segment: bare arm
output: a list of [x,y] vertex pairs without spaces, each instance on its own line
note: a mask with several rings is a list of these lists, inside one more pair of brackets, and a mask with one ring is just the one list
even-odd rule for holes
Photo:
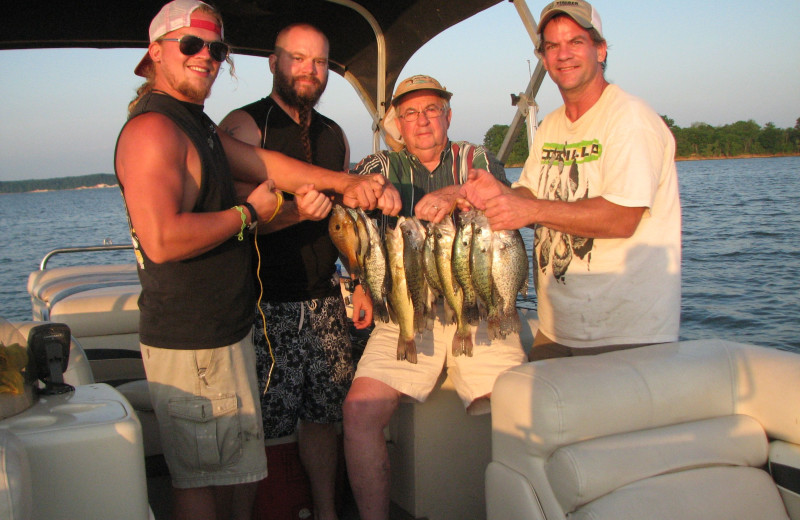
[[634,233],[646,208],[642,207],[626,207],[612,203],[601,197],[597,197],[570,202],[543,200],[537,199],[527,188],[519,187],[512,189],[499,182],[487,172],[476,170],[470,173],[468,182],[462,186],[461,195],[477,208],[484,210],[493,230],[514,229],[540,224],[555,230],[584,237],[601,238],[628,238]]
[[[125,127],[119,141],[116,164],[132,224],[148,257],[158,263],[191,258],[210,250],[229,239],[241,229],[241,214],[232,208],[216,212],[192,213],[199,192],[201,163],[196,150],[184,133],[164,115],[150,112],[137,117]],[[277,200],[267,185],[262,185],[247,199],[264,212],[275,207]]]
[[493,229],[515,229],[536,224],[540,224],[552,229],[579,236],[595,238],[627,238],[633,235],[646,208],[642,207],[626,207],[608,201],[600,196],[571,202],[536,199],[526,188],[516,188],[513,194],[501,195],[488,200],[485,212]]
[[373,209],[378,207],[378,200],[393,188],[381,175],[363,176],[356,176],[324,169],[289,157],[274,151],[260,149],[243,143],[223,132],[219,132],[234,178],[240,181],[255,183],[271,178],[279,189],[295,193],[302,185],[313,184],[318,191],[342,194],[343,203],[351,207],[361,207],[365,209]]

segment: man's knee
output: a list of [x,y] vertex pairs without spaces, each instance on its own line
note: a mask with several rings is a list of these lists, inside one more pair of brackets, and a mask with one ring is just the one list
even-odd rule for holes
[[366,378],[358,378],[353,383],[343,405],[343,425],[346,433],[350,430],[364,428],[375,427],[384,428],[397,407],[399,400],[399,394],[389,386],[374,380],[363,380]]

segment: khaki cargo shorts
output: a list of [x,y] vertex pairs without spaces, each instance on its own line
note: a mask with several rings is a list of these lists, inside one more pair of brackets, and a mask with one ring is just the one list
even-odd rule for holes
[[173,484],[177,488],[189,488],[238,484],[259,481],[267,476],[267,471],[261,413],[255,370],[255,358],[251,333],[236,344],[212,349],[186,350],[156,348],[141,344],[141,348],[152,404],[157,417],[164,455],[169,468]]

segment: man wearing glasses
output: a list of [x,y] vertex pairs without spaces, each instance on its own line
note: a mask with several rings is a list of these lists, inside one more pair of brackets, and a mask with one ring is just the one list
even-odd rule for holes
[[[384,431],[402,396],[408,396],[421,402],[427,400],[445,365],[469,414],[480,414],[489,412],[488,398],[498,374],[523,362],[525,357],[518,334],[510,334],[504,339],[494,339],[489,346],[486,320],[474,329],[473,356],[452,356],[451,346],[456,324],[443,324],[441,311],[432,330],[426,330],[417,340],[418,355],[416,364],[397,360],[398,324],[377,322],[358,365],[353,383],[345,400],[344,411],[345,453],[349,478],[362,520],[385,519],[389,517],[389,460]],[[397,151],[380,152],[363,159],[352,171],[361,175],[381,173],[400,191],[402,202],[401,214],[407,217],[415,215],[422,220],[438,222],[451,212],[459,195],[460,184],[465,182],[470,168],[489,170],[501,183],[508,184],[503,167],[484,147],[461,141],[450,141],[447,134],[452,114],[449,104],[452,94],[431,76],[417,75],[401,81],[395,92],[384,122],[384,129],[399,145]]]
[[[385,209],[389,214],[399,211],[398,195],[381,176],[365,179],[318,168],[271,151],[250,146],[220,132],[203,110],[203,103],[229,51],[223,40],[222,17],[213,8],[196,0],[176,0],[165,5],[150,23],[150,48],[134,71],[147,79],[129,108],[130,116],[119,136],[115,156],[115,168],[128,215],[141,284],[139,336],[151,399],[159,423],[162,445],[174,488],[174,519],[250,519],[256,484],[267,475],[252,335],[256,295],[252,281],[250,240],[245,240],[246,228],[259,222],[266,223],[277,213],[282,199],[275,188],[294,192],[311,189],[341,194],[346,205]],[[233,179],[258,186],[238,205]]]

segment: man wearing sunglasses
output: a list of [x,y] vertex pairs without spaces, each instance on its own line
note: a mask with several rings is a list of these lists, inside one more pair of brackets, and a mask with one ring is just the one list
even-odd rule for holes
[[[165,5],[151,22],[149,50],[134,71],[148,80],[139,89],[117,143],[115,169],[128,215],[141,284],[139,333],[143,360],[174,490],[174,518],[183,519],[250,518],[257,481],[267,475],[252,336],[255,295],[252,279],[251,242],[245,239],[246,228],[260,221],[266,224],[279,209],[281,198],[275,188],[291,191],[315,189],[339,194],[346,205],[385,209],[390,214],[399,210],[398,196],[379,175],[361,182],[352,176],[318,168],[276,153],[249,146],[220,132],[203,111],[203,104],[228,52],[224,43],[221,17],[213,8],[196,0],[176,0]],[[258,185],[243,202],[237,205],[234,179]]]
[[[265,436],[269,439],[291,436],[296,430],[300,458],[309,478],[315,520],[337,519],[335,499],[338,442],[336,424],[342,420],[342,403],[353,379],[354,367],[345,306],[336,273],[337,250],[328,233],[328,216],[332,206],[319,192],[298,193],[296,197],[288,197],[273,222],[260,228],[257,239],[262,258],[258,275],[264,287],[264,299],[259,303],[265,319],[256,313],[255,345]],[[343,130],[333,121],[313,110],[327,85],[329,44],[324,34],[314,27],[301,23],[285,27],[277,35],[274,52],[268,61],[273,76],[273,89],[269,96],[229,113],[220,124],[221,129],[247,143],[283,153],[303,161],[335,170],[349,169],[349,146]],[[372,305],[361,287],[354,290],[354,308]],[[364,328],[370,324],[355,313],[355,327]],[[269,353],[270,345],[276,361],[267,387],[272,362]]]
[[[389,458],[384,432],[403,395],[422,402],[428,399],[445,366],[468,413],[483,414],[489,411],[489,395],[498,374],[523,362],[525,358],[518,333],[489,341],[486,320],[473,329],[473,356],[453,356],[451,347],[456,325],[447,323],[440,311],[432,330],[425,330],[416,340],[418,355],[415,364],[397,360],[398,325],[393,323],[376,323],[357,368],[353,383],[344,403],[344,444],[348,474],[362,520],[387,519],[389,514]],[[452,95],[435,79],[426,75],[416,75],[401,81],[397,86],[384,122],[384,131],[402,148],[397,151],[384,151],[367,157],[354,168],[354,172],[362,175],[379,173],[391,181],[401,193],[403,217],[416,216],[422,220],[439,222],[451,212],[459,195],[460,184],[466,181],[469,168],[489,169],[499,182],[507,183],[503,167],[484,147],[461,141],[451,141],[447,136],[452,114],[449,102]]]

